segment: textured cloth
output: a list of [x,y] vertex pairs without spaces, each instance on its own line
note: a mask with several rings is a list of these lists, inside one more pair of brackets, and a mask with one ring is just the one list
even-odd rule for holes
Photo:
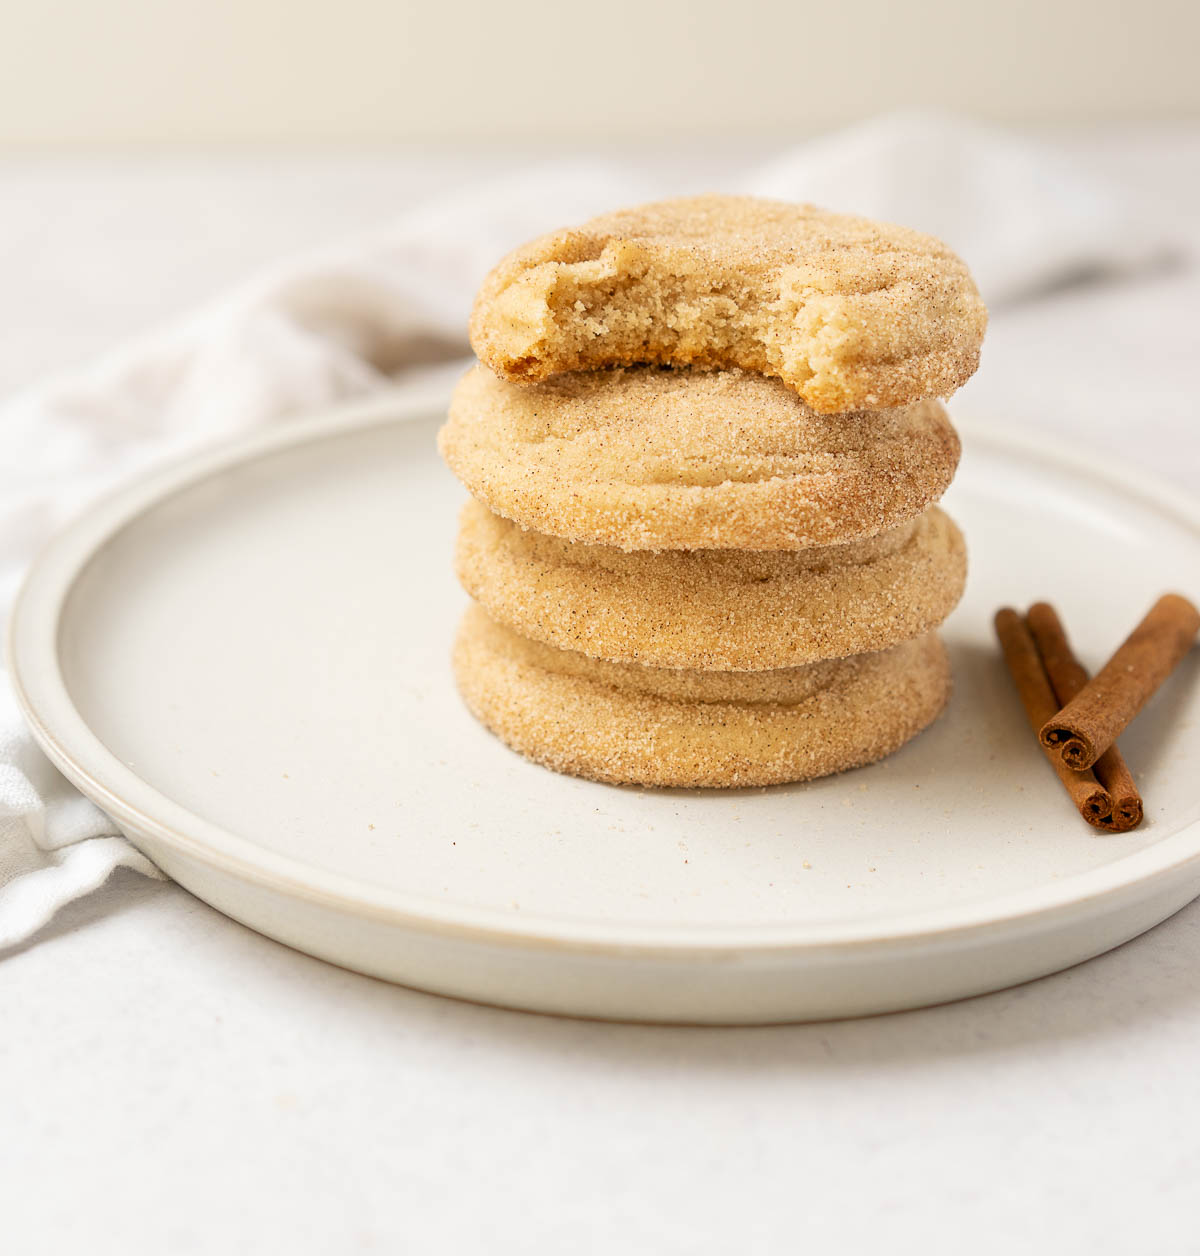
[[110,820],[63,779],[32,741],[5,680],[0,686],[0,949],[20,941],[40,928],[62,904],[99,886],[116,866],[124,865],[150,876],[161,876],[157,869],[122,837],[117,836]]
[[[97,492],[149,465],[198,445],[394,384],[396,374],[463,356],[470,300],[482,276],[508,248],[536,234],[660,194],[650,179],[590,161],[528,169],[408,214],[377,235],[276,269],[192,317],[111,355],[74,378],[52,381],[0,405],[0,614],[6,616],[22,573],[39,545]],[[1168,253],[1169,237],[1114,188],[1099,186],[1067,170],[1054,154],[1022,141],[952,119],[913,114],[886,118],[798,147],[728,189],[816,203],[910,225],[944,238],[968,262],[992,308],[1080,276],[1129,272]],[[0,673],[0,947],[33,934],[61,905],[99,885],[120,864],[158,875],[99,811],[79,796],[35,748]]]

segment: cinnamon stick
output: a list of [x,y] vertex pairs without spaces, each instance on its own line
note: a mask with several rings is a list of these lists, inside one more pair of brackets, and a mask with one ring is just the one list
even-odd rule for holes
[[1200,628],[1200,610],[1180,595],[1169,593],[1161,597],[1101,670],[1057,713],[1048,718],[1038,733],[1043,746],[1059,755],[1066,765],[1077,770],[1089,769],[1110,746],[1186,654]]
[[[1053,607],[1043,601],[1030,607],[1026,619],[1060,708],[1066,706],[1088,682],[1088,673],[1073,652],[1060,619]],[[1093,769],[1096,778],[1112,799],[1112,814],[1107,826],[1118,833],[1135,829],[1143,820],[1143,803],[1131,773],[1115,742],[1095,762]]]
[[[1030,630],[1020,615],[1012,608],[1003,608],[995,614],[995,628],[1005,659],[1030,723],[1035,732],[1055,714],[1058,704]],[[1112,814],[1112,799],[1091,771],[1079,772],[1068,768],[1058,753],[1045,749],[1046,756],[1083,819],[1095,827],[1105,827]]]

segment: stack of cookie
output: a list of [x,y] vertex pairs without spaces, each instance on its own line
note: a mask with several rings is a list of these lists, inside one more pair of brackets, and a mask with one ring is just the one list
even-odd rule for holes
[[962,262],[931,236],[809,208],[741,197],[670,201],[620,213],[535,241],[506,258],[483,284],[472,319],[472,343],[481,360],[457,387],[440,441],[443,456],[474,497],[462,513],[456,559],[459,578],[474,599],[454,646],[457,681],[470,710],[511,747],[549,767],[603,781],[675,786],[747,786],[806,779],[871,762],[896,749],[935,719],[947,701],[951,674],[936,628],[959,600],[966,574],[963,537],[936,504],[956,469],[960,445],[941,403],[976,367],[987,314]]

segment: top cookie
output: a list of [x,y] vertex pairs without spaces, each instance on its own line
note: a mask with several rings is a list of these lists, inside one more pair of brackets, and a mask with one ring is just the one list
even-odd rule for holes
[[953,392],[975,371],[988,315],[965,264],[938,239],[911,230],[801,205],[743,197],[711,196],[671,200],[614,213],[537,239],[508,255],[484,280],[469,324],[472,345],[481,360],[504,378],[534,382],[564,372],[640,363],[744,369],[778,377],[819,414],[904,406]]

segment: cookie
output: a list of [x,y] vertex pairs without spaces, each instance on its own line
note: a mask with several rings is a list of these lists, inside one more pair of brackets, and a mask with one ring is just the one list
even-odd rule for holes
[[458,383],[439,442],[443,457],[471,493],[495,512],[544,534],[627,549],[707,548],[790,549],[842,543],[883,532],[925,511],[944,492],[957,466],[961,446],[942,405],[933,399],[899,410],[818,416],[778,380],[749,372],[641,367],[564,375],[533,387],[516,385],[477,365]]
[[551,769],[604,782],[687,787],[746,787],[810,779],[873,762],[898,748],[938,717],[950,694],[950,675],[944,647],[933,633],[882,651],[793,669],[753,672],[702,672],[603,662],[520,637],[472,605],[463,621],[453,651],[458,689],[472,713],[512,749]]
[[820,660],[879,650],[930,631],[944,620],[961,597],[966,573],[966,548],[957,526],[937,507],[876,537],[843,545],[792,551],[717,550],[626,552],[613,547],[579,544],[525,530],[470,500],[461,513],[455,560],[460,583],[493,617],[524,636],[597,658],[662,667],[728,671],[791,668]]
[[671,200],[613,213],[533,241],[504,258],[484,281],[470,321],[471,343],[478,357],[499,375],[532,383],[565,372],[641,363],[749,370],[777,377],[820,414],[899,407],[950,394],[975,372],[987,319],[985,307],[964,263],[941,241],[916,231],[801,205],[743,197],[712,196]]

